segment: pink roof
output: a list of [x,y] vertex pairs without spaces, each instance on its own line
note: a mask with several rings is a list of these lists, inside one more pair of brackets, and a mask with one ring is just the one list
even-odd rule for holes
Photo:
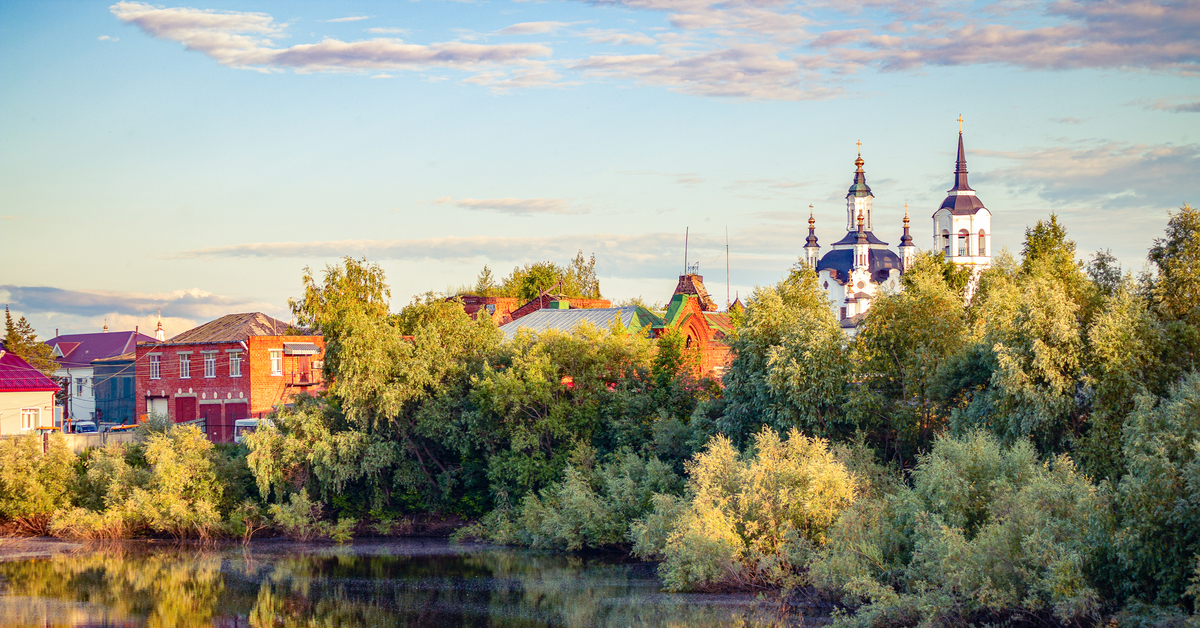
[[60,388],[54,381],[16,355],[6,351],[0,350],[0,392],[33,391],[56,391]]
[[109,358],[135,350],[137,341],[155,341],[152,337],[132,331],[115,331],[80,334],[61,335],[44,342],[53,348],[57,346],[63,357],[56,358],[57,363],[64,368],[89,366],[93,360]]

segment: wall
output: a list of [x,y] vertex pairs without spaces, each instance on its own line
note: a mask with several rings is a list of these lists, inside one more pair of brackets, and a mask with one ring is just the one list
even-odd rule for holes
[[28,434],[31,430],[21,430],[21,409],[35,407],[41,409],[39,420],[41,426],[49,427],[53,425],[54,409],[54,391],[18,391],[16,392],[0,392],[0,434],[7,435]]
[[133,361],[129,360],[98,362],[94,363],[94,373],[93,386],[97,416],[102,423],[132,424],[138,415],[145,412],[144,400],[139,411],[137,402],[135,368]]

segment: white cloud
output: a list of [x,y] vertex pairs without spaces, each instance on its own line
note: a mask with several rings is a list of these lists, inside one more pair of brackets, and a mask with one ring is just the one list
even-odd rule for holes
[[380,79],[395,78],[393,77],[395,76],[384,73],[382,74],[376,74],[371,76],[370,78],[373,79]]
[[287,316],[284,306],[214,294],[197,288],[176,290],[164,293],[144,293],[66,289],[44,286],[0,285],[0,297],[17,314],[27,316],[43,337],[50,337],[52,329],[57,328],[63,333],[81,333],[101,330],[106,319],[111,330],[132,330],[136,324],[143,333],[152,334],[160,308],[162,313],[165,332],[170,336],[229,313],[262,311],[275,316]]
[[529,58],[550,56],[551,50],[545,46],[533,44],[486,45],[446,42],[427,45],[410,44],[394,39],[375,39],[364,41],[346,42],[330,38],[314,44],[301,44],[281,49],[275,46],[272,37],[283,36],[286,24],[276,24],[271,16],[262,13],[224,12],[186,8],[164,8],[136,2],[120,2],[111,7],[113,14],[121,21],[135,25],[152,37],[183,43],[187,49],[200,52],[227,66],[265,70],[289,68],[299,72],[406,69],[417,70],[430,67],[442,67],[478,71],[501,65],[529,65]]
[[337,23],[352,22],[370,19],[374,16],[351,16],[349,17],[345,17],[330,19],[325,21],[329,23]]
[[366,29],[366,32],[374,34],[408,34],[409,29],[390,27],[374,27]]
[[117,37],[106,35],[102,35],[98,37],[98,41],[110,41],[114,42],[119,41],[119,37]]
[[517,23],[497,31],[498,35],[521,35],[550,33],[562,28],[570,25],[570,23],[554,21],[536,21],[532,22]]
[[456,200],[447,196],[433,200],[434,204],[452,205],[463,209],[489,211],[517,215],[540,214],[582,214],[590,212],[589,208],[573,205],[565,198],[530,198],[526,199],[510,198],[478,199],[465,198]]
[[590,43],[599,44],[628,45],[635,45],[648,46],[656,44],[657,40],[641,33],[631,33],[614,29],[598,29],[590,28],[581,32],[580,36],[586,38]]
[[1051,203],[1064,206],[1112,208],[1154,207],[1164,209],[1177,207],[1186,201],[1200,197],[1200,180],[1194,174],[1200,171],[1200,144],[1173,145],[1169,144],[1152,145],[1117,142],[1082,142],[1073,146],[1058,146],[1017,151],[974,151],[982,156],[1002,158],[1013,165],[984,172],[979,181],[997,181],[1018,192],[1035,194]]

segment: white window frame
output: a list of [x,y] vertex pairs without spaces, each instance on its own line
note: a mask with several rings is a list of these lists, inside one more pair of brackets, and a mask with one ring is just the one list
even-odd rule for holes
[[161,379],[161,355],[154,354],[149,356],[150,360],[149,362],[150,372],[150,379],[155,380]]
[[228,353],[229,359],[229,367],[230,377],[241,377],[243,360],[242,351],[231,351]]
[[271,373],[272,376],[283,376],[283,349],[270,349],[269,353]]
[[179,353],[179,379],[191,379],[190,370],[191,365],[190,362],[190,353]]
[[21,408],[21,430],[30,430],[40,426],[40,408]]
[[203,352],[204,376],[206,378],[216,378],[216,352]]

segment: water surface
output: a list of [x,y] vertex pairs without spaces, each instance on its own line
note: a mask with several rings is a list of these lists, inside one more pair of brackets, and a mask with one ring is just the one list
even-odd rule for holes
[[584,557],[434,540],[403,540],[332,547],[267,541],[243,547],[208,548],[141,543],[92,546],[71,553],[0,563],[0,625],[19,627],[267,627],[334,626],[346,628],[419,626],[442,627],[647,627],[794,626],[804,624],[803,618],[782,616],[775,602],[745,594],[711,595],[663,593],[652,566],[610,557]]

